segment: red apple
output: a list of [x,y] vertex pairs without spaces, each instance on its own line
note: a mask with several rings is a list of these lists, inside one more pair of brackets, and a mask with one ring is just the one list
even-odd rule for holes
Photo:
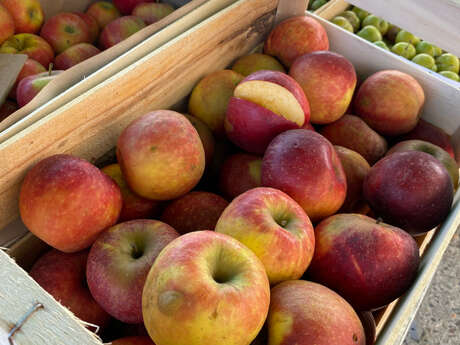
[[0,122],[13,113],[18,109],[18,105],[14,102],[7,100],[0,106]]
[[250,248],[261,261],[265,268],[271,285],[287,280],[301,278],[311,261],[315,245],[315,237],[312,224],[302,208],[291,198],[281,191],[272,188],[260,187],[249,190],[235,198],[223,212],[216,225],[215,231],[231,236]]
[[439,160],[424,152],[412,151],[408,152],[397,152],[383,158],[374,165],[364,180],[363,189],[364,196],[375,213],[388,223],[397,226],[414,235],[420,234],[428,231],[440,224],[449,214],[453,198],[453,184],[448,172]]
[[295,60],[290,69],[289,73],[301,86],[310,104],[311,110],[311,114],[310,121],[315,124],[325,124],[333,122],[337,120],[344,115],[352,99],[357,81],[356,73],[352,64],[343,56],[333,52],[325,51],[320,51],[303,55]]
[[165,247],[158,257],[148,275],[142,297],[142,303],[144,322],[149,334],[155,343],[163,345],[199,345],[220,343],[231,344],[248,344],[255,338],[262,327],[267,315],[270,299],[270,287],[264,268],[259,259],[246,247],[232,237],[211,231],[198,231],[186,234],[174,240]]
[[123,15],[130,15],[133,11],[136,6],[141,3],[152,2],[155,0],[113,0],[114,5],[118,8]]
[[117,8],[116,8],[114,4],[108,1],[97,1],[90,5],[85,14],[91,15],[97,22],[100,30],[103,30],[106,25],[111,22],[120,17],[121,15]]
[[86,282],[86,267],[88,251],[82,251],[75,253],[63,253],[56,250],[50,250],[38,259],[34,264],[29,274],[39,285],[63,305],[69,309],[75,316],[82,320],[99,326],[103,328],[108,324],[110,317],[98,304],[91,295]]
[[148,336],[134,336],[130,337],[126,337],[115,340],[110,343],[113,345],[155,345],[152,341]]
[[1,0],[0,3],[6,8],[13,18],[16,33],[37,33],[39,30],[43,22],[44,16],[39,0]]
[[241,153],[239,154],[235,154],[227,157],[220,170],[219,186],[222,193],[230,199],[232,199],[245,192],[253,188],[261,186],[261,172],[262,158],[258,156]]
[[105,26],[99,38],[99,43],[102,49],[107,49],[122,41],[142,29],[146,26],[144,22],[140,18],[133,16],[125,16],[114,20]]
[[371,310],[385,306],[400,296],[409,288],[416,276],[420,259],[417,243],[409,234],[401,229],[382,223],[364,215],[352,214],[337,214],[324,220],[315,227],[315,233],[316,243],[314,256],[308,271],[309,278],[330,288],[337,292],[358,310]]
[[10,99],[11,98],[16,99],[16,90],[18,85],[20,81],[26,77],[33,75],[35,75],[41,73],[46,72],[46,70],[44,66],[43,66],[38,62],[34,60],[29,58],[25,62],[23,67],[18,75],[14,84],[9,94]]
[[79,63],[87,59],[100,53],[99,49],[88,43],[79,43],[68,48],[60,54],[56,56],[54,65],[56,69],[63,70],[70,68]]
[[88,256],[87,269],[87,279],[89,288],[96,301],[112,316],[125,323],[139,323],[143,322],[142,313],[142,292],[147,275],[156,258],[165,246],[180,235],[173,228],[166,224],[155,220],[134,220],[118,224],[110,228],[100,235],[92,246]]
[[181,114],[168,110],[158,110],[147,114],[133,121],[121,134],[117,143],[117,157],[124,176],[131,189],[139,195],[152,200],[169,200],[182,196],[191,190],[199,181],[204,171],[205,163],[204,149],[199,136],[192,124]]
[[329,50],[329,43],[326,31],[316,19],[305,16],[299,16],[297,17],[292,17],[283,21],[279,24],[270,32],[269,36],[265,42],[264,49],[264,53],[270,55],[277,57],[285,66],[290,67],[297,57],[314,51]]
[[156,22],[165,17],[171,13],[175,10],[171,5],[164,3],[151,2],[149,3],[145,2],[141,2],[132,10],[132,15],[140,18],[148,25]]
[[376,338],[376,325],[374,317],[372,313],[373,312],[365,311],[358,311],[357,313],[360,319],[364,329],[365,333],[366,341],[366,345],[374,345]]
[[90,42],[90,38],[89,29],[85,21],[77,15],[72,13],[59,13],[46,21],[41,30],[40,35],[50,43],[56,53],[60,54],[68,48],[76,44],[86,42]]
[[99,233],[116,222],[120,212],[122,204],[120,191],[115,182],[93,165],[82,159],[68,155],[61,154],[51,156],[40,161],[29,170],[22,184],[19,197],[19,209],[22,220],[28,229],[38,237],[55,248],[65,252],[75,252],[88,247],[93,243]]
[[168,224],[182,234],[199,230],[214,230],[217,222],[222,213],[229,203],[224,199],[218,195],[212,193],[199,191],[193,191],[170,203],[165,209],[161,217],[162,221]]
[[15,30],[13,18],[6,8],[0,3],[0,44],[1,44],[11,36],[14,35]]
[[265,54],[257,53],[246,55],[241,57],[236,60],[232,67],[232,70],[244,76],[247,76],[255,72],[263,70],[271,70],[286,73],[285,68],[279,63],[277,59],[271,56]]
[[54,52],[51,46],[44,39],[39,36],[32,34],[26,33],[21,34],[17,34],[11,37],[2,44],[0,48],[0,53],[13,54],[25,54],[30,58],[35,60],[43,66],[48,67],[54,58]]
[[72,13],[76,15],[83,19],[87,25],[89,34],[89,42],[92,43],[96,42],[100,32],[100,29],[97,20],[91,15],[87,13],[75,12]]
[[45,72],[34,75],[29,76],[21,80],[18,85],[16,91],[16,98],[19,106],[22,107],[31,101],[42,89],[58,75],[64,71],[59,71]]
[[261,181],[263,186],[279,189],[290,196],[299,203],[312,221],[316,222],[336,212],[342,205],[345,199],[347,190],[346,177],[338,156],[332,144],[321,135],[311,130],[299,129],[284,132],[274,138],[268,147],[263,157]]

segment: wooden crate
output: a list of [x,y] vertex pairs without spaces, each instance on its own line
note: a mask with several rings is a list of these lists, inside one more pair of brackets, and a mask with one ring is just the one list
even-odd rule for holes
[[[224,1],[216,0],[214,6],[220,4],[222,10],[144,56],[104,81],[0,143],[0,160],[3,164],[0,168],[0,227],[5,227],[17,217],[17,201],[19,185],[26,171],[39,160],[55,153],[70,153],[94,161],[115,146],[117,137],[125,126],[135,118],[153,109],[169,108],[184,102],[196,82],[208,73],[226,67],[238,57],[251,51],[266,37],[274,21],[278,0],[239,0],[230,5]],[[347,57],[355,66],[361,79],[378,70],[385,69],[397,69],[407,72],[419,80],[426,92],[427,100],[423,117],[454,135],[456,150],[460,152],[460,119],[457,110],[460,106],[460,97],[457,89],[419,68],[413,66],[391,54],[386,54],[372,45],[317,17],[327,29],[332,49]],[[419,275],[410,291],[384,311],[378,323],[379,336],[378,345],[395,345],[399,343],[454,232],[460,222],[458,192],[451,214],[439,229],[420,240],[422,259]],[[63,318],[72,325],[77,340],[66,344],[100,344],[81,325],[63,311],[63,307],[52,301],[26,274],[0,253],[0,264],[11,268],[8,275],[20,275],[22,284],[33,289],[27,293],[20,289],[11,289],[7,272],[0,273],[0,297],[8,290],[11,300],[17,299],[25,306],[16,313],[7,312],[0,298],[0,345],[2,326],[12,324],[38,300],[46,302],[45,308],[37,311],[27,322],[25,327],[17,336],[18,344],[42,344],[30,337],[38,329],[62,329],[59,320]],[[27,267],[43,249],[41,242],[29,234],[13,245],[9,253]],[[329,17],[338,2],[333,2],[318,11],[322,16]],[[51,345],[59,344],[60,334],[57,330],[47,343]],[[58,317],[44,325],[48,313]]]

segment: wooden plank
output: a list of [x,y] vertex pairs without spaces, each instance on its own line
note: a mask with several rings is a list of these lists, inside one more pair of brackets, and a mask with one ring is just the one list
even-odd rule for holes
[[330,20],[336,16],[337,15],[344,11],[350,6],[349,3],[343,0],[331,0],[326,4],[318,9],[318,10],[313,13],[317,15],[326,20]]
[[431,0],[388,0],[384,1],[378,0],[350,0],[349,2],[387,20],[392,23],[411,32],[420,37],[439,46],[439,47],[460,57],[460,46],[459,42],[460,28],[460,0],[439,0],[435,1]]

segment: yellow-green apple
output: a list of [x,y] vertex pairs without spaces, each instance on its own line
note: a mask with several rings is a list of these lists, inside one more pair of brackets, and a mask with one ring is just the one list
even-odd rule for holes
[[99,44],[102,49],[107,49],[113,46],[127,38],[142,29],[146,26],[143,20],[138,17],[132,16],[124,16],[119,18],[118,18],[106,25],[101,34],[99,38]]
[[24,106],[32,100],[45,86],[59,75],[62,71],[57,70],[57,71],[38,73],[40,74],[33,75],[26,77],[20,81],[17,87],[16,92],[16,99],[19,106],[22,107]]
[[100,50],[94,46],[88,43],[78,43],[68,48],[64,51],[55,57],[54,65],[56,69],[61,70],[65,70],[72,67],[77,64],[87,59],[100,53]]
[[399,143],[394,146],[387,152],[387,156],[391,154],[396,152],[417,151],[428,153],[440,161],[444,166],[448,172],[451,178],[454,189],[455,191],[458,187],[459,171],[457,163],[445,150],[438,146],[426,141],[413,139],[415,140],[409,140],[403,141]]
[[235,198],[223,212],[216,225],[215,231],[231,236],[241,242],[255,253],[264,266],[271,286],[286,280],[299,279],[304,273],[311,261],[315,245],[315,237],[312,224],[305,212],[291,197],[279,190],[266,187],[259,187],[250,190]]
[[168,200],[176,198],[189,192],[199,181],[204,171],[205,163],[204,149],[199,136],[192,124],[181,114],[168,110],[158,110],[146,114],[135,120],[122,131],[117,143],[117,157],[124,176],[129,186],[136,194],[152,200]]
[[122,207],[119,218],[119,222],[128,221],[128,220],[152,218],[158,215],[159,207],[159,202],[141,197],[132,192],[124,178],[119,164],[112,164],[100,169],[106,174],[112,178],[120,188],[122,199]]
[[148,25],[156,22],[170,14],[175,10],[172,6],[166,3],[148,2],[142,2],[136,5],[131,14],[140,18]]
[[113,0],[114,5],[118,8],[123,15],[130,15],[134,9],[138,4],[143,3],[154,2],[154,0]]
[[1,0],[0,3],[6,8],[13,18],[16,33],[37,33],[42,25],[43,24],[44,16],[42,8],[39,0]]
[[271,289],[271,296],[270,309],[267,320],[268,328],[268,345],[308,345],[312,344],[319,345],[330,345],[334,344],[349,345],[365,345],[365,335],[359,317],[347,301],[335,292],[324,286],[313,282],[300,280],[290,280],[282,283]]
[[65,253],[52,249],[40,257],[33,265],[29,273],[32,278],[45,290],[80,319],[103,328],[108,324],[110,317],[95,300],[92,296],[88,288],[86,280],[86,267],[88,251],[82,251],[74,253]]
[[286,71],[284,67],[279,63],[277,59],[269,55],[264,54],[260,53],[255,53],[243,56],[236,60],[231,69],[244,76],[247,76],[255,72],[262,70],[270,70],[277,71],[285,73]]
[[310,110],[309,103],[300,86],[294,79],[279,71],[262,70],[251,74],[238,84],[234,91],[233,97],[229,100],[224,124],[227,136],[233,143],[247,151],[253,153],[262,154],[272,139],[280,133],[290,129],[299,128],[310,120]]
[[285,20],[278,24],[270,33],[264,45],[264,53],[270,55],[277,57],[286,67],[290,67],[295,60],[302,55],[316,51],[329,50],[329,43],[326,31],[320,23],[315,18],[304,16],[297,16]]
[[19,198],[19,209],[22,220],[28,229],[38,237],[53,247],[64,252],[75,252],[88,247],[94,242],[99,233],[117,222],[122,204],[120,191],[115,182],[93,165],[84,160],[70,155],[59,154],[51,156],[40,161],[29,170],[21,186]]
[[9,94],[10,99],[11,98],[16,99],[16,90],[18,85],[21,80],[29,76],[34,75],[41,73],[46,72],[46,71],[45,67],[35,60],[28,58],[25,63],[17,77],[15,82]]
[[314,124],[325,124],[333,122],[337,120],[344,115],[351,101],[357,82],[356,72],[353,66],[346,58],[339,54],[327,51],[321,51],[303,55],[296,59],[290,68],[289,73],[300,85],[309,101],[311,110],[310,121]]
[[0,107],[0,122],[13,113],[18,109],[18,105],[14,102],[9,100],[6,100]]
[[334,147],[339,157],[346,176],[347,186],[347,193],[345,201],[339,211],[345,213],[351,212],[358,213],[366,213],[369,209],[369,208],[363,197],[362,187],[364,179],[370,171],[370,165],[359,153],[344,147],[335,145]]
[[244,77],[240,74],[231,70],[219,70],[208,75],[199,81],[192,91],[189,101],[188,108],[190,114],[198,118],[207,124],[214,134],[221,138],[225,134],[224,125],[225,114],[230,99],[233,95],[234,90],[236,86]]
[[112,2],[106,1],[97,1],[90,5],[86,12],[88,14],[95,18],[98,24],[100,30],[104,29],[105,26],[109,23],[120,17],[121,15],[119,11]]
[[165,209],[160,219],[174,228],[181,234],[199,230],[214,230],[217,222],[222,213],[229,203],[219,195],[213,193],[201,191],[193,191],[170,203]]
[[412,130],[416,125],[419,119],[420,112],[424,103],[425,99],[424,91],[416,79],[405,73],[394,70],[384,70],[376,73],[367,78],[361,85],[358,90],[353,103],[355,113],[361,117],[366,123],[380,134],[392,136],[404,134]]
[[366,344],[367,345],[374,345],[376,338],[376,324],[375,319],[372,313],[373,312],[365,311],[358,311],[357,313],[360,319],[363,326],[365,332]]
[[346,196],[347,187],[345,174],[339,158],[333,146],[326,138],[314,131],[302,129],[286,131],[275,137],[268,147],[263,158],[261,179],[262,185],[278,189],[284,192],[294,199],[301,206],[312,221],[316,222],[336,212],[342,205]]
[[427,141],[439,146],[449,153],[453,159],[455,156],[454,151],[450,136],[442,129],[422,119],[420,119],[415,128],[402,136],[397,138],[398,141],[409,140],[414,139]]
[[136,324],[143,322],[142,313],[142,292],[147,275],[154,262],[164,247],[180,235],[173,228],[162,222],[155,220],[138,219],[117,224],[103,232],[94,243],[89,252],[86,271],[88,286],[93,297],[110,315],[123,322]]
[[442,222],[448,215],[452,204],[454,188],[449,173],[440,161],[429,154],[424,152],[411,151],[409,152],[397,152],[383,158],[372,167],[363,184],[363,192],[365,198],[375,213],[388,223],[397,226],[414,235],[421,234],[430,230]]
[[131,337],[126,337],[118,339],[115,340],[110,343],[113,345],[155,345],[152,341],[148,336],[133,336]]
[[236,240],[229,236],[211,231],[199,231],[186,234],[176,239],[164,248],[155,262],[149,273],[143,290],[142,303],[144,323],[150,336],[155,343],[163,345],[198,345],[209,344],[248,345],[257,335],[265,322],[270,302],[270,288],[268,279],[262,264],[252,251]]
[[0,44],[1,44],[7,39],[11,36],[14,35],[15,30],[14,23],[13,19],[11,15],[4,6],[3,6],[0,1]]
[[88,28],[89,38],[89,42],[92,43],[96,42],[100,32],[100,29],[98,23],[95,18],[91,15],[87,13],[78,12],[74,12],[72,13],[80,17],[86,24]]
[[90,42],[90,36],[89,29],[85,21],[76,14],[64,12],[65,13],[60,13],[46,20],[40,32],[40,36],[50,43],[57,55],[60,54],[68,48],[76,44],[86,42]]
[[420,263],[418,245],[411,235],[401,229],[375,220],[367,216],[358,214],[336,214],[324,220],[315,227],[316,244],[313,259],[307,273],[309,278],[336,291],[358,310],[371,310],[385,306],[403,294],[410,286],[415,278]]
[[220,170],[219,183],[219,188],[222,193],[231,200],[243,193],[253,188],[261,186],[261,172],[262,158],[254,155],[242,153],[238,153],[227,157]]
[[357,152],[365,158],[369,164],[373,165],[376,162],[384,155],[388,148],[387,141],[370,127],[358,116],[346,114],[338,120],[321,128],[319,132],[335,145],[339,145],[350,149]]
[[183,114],[191,123],[197,131],[199,135],[204,149],[205,155],[206,167],[211,163],[214,153],[215,146],[215,142],[214,137],[209,127],[201,120],[196,117],[187,114]]
[[37,61],[43,66],[48,67],[54,58],[54,52],[52,48],[46,40],[39,36],[33,34],[25,33],[17,34],[11,37],[2,44],[0,48],[0,53],[13,54],[23,54],[28,55],[28,57]]

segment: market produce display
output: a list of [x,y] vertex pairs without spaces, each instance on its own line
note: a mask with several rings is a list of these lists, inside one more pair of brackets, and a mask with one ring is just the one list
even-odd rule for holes
[[[66,70],[83,61],[90,58],[120,42],[150,24],[154,23],[173,12],[174,8],[168,4],[156,2],[121,0],[112,2],[104,1],[93,2],[85,13],[81,12],[72,13],[68,12],[60,13],[46,20],[39,0],[0,0],[0,53],[13,54],[25,54],[29,57],[19,74],[16,81],[11,90],[8,102],[16,102],[19,107],[26,105],[53,77],[58,71]],[[24,87],[19,86],[20,82],[27,77],[43,72],[50,70],[50,78],[41,75],[33,87],[27,86],[28,91],[18,91]],[[18,97],[18,93],[27,95]]]
[[[414,235],[422,234],[439,225],[449,213],[459,177],[449,136],[441,129],[419,119],[426,97],[418,81],[404,72],[384,70],[370,75],[358,86],[354,65],[345,57],[328,50],[328,38],[322,25],[313,18],[293,17],[274,27],[261,52],[236,59],[232,68],[211,73],[197,83],[189,96],[188,114],[170,110],[154,110],[130,122],[118,137],[115,160],[101,169],[81,159],[67,155],[57,155],[43,159],[28,172],[20,190],[20,215],[29,230],[54,248],[39,259],[30,273],[39,284],[85,321],[101,325],[103,340],[114,344],[199,345],[293,345],[372,345],[375,339],[375,323],[371,312],[394,301],[410,288],[419,269],[420,257]],[[41,277],[58,275],[62,268],[47,264],[51,255],[60,255],[62,262],[75,265],[75,274],[62,274],[63,286],[86,298],[80,304],[90,303],[103,311],[100,321],[89,320],[56,284]],[[151,340],[145,337],[144,325]]]
[[358,7],[353,6],[347,10],[331,19],[331,22],[373,43],[380,48],[390,51],[432,71],[437,72],[445,77],[459,82],[459,58],[420,38],[411,33],[392,24]]

